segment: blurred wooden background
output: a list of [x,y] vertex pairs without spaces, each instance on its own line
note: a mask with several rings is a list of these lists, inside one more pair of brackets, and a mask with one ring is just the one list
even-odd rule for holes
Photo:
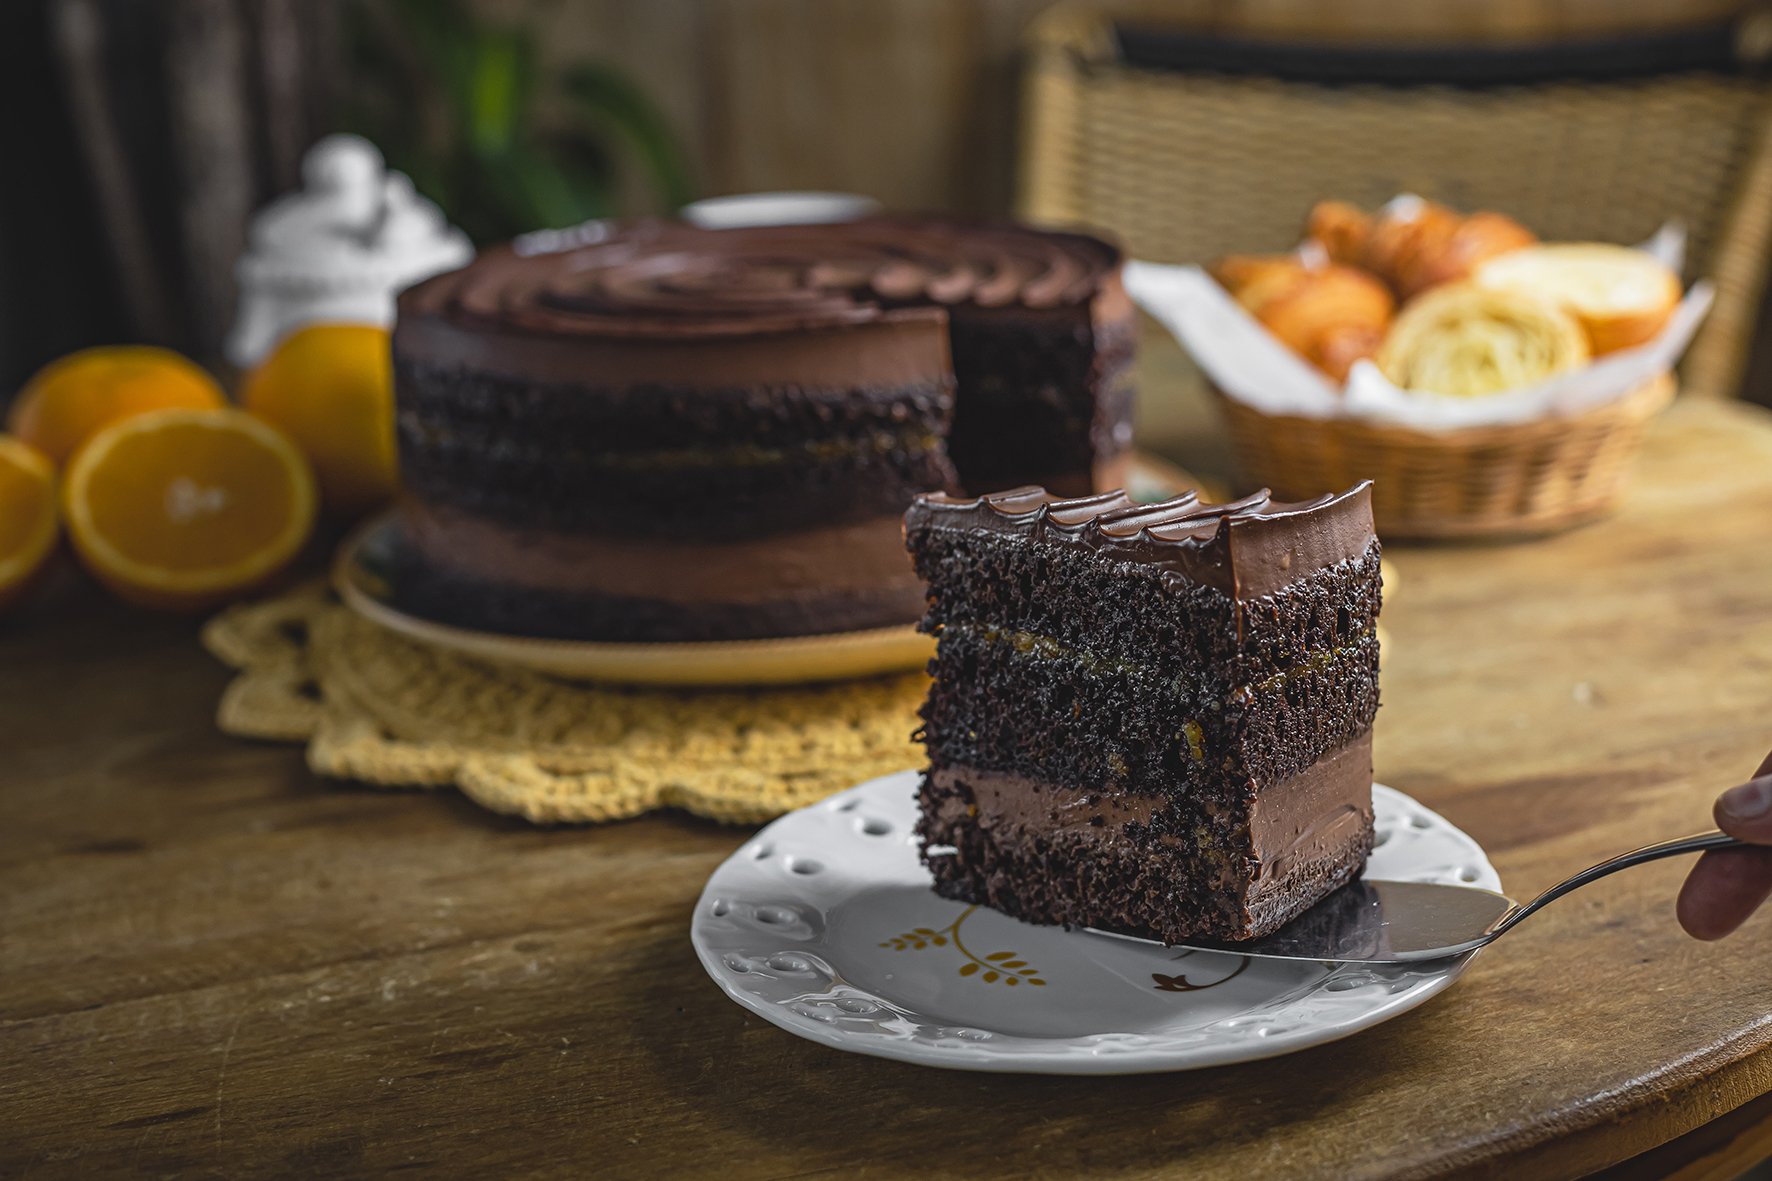
[[[690,149],[705,194],[775,188],[826,188],[869,193],[894,208],[1005,212],[1012,206],[1019,50],[1028,23],[1056,0],[571,0],[540,9],[549,52],[562,58],[595,57],[622,63],[662,103]],[[1722,20],[1747,6],[1738,0],[1245,0],[1150,0],[1117,6],[1183,22],[1201,31],[1296,41],[1487,44],[1621,33]],[[530,0],[475,0],[483,10],[515,16],[537,11]]]
[[[326,102],[351,82],[329,45],[339,5],[375,0],[9,0],[0,7],[0,93],[12,114],[0,127],[9,176],[0,186],[0,403],[41,362],[84,343],[150,339],[212,361],[232,303],[231,263],[250,211],[290,183],[301,142],[329,129]],[[1027,25],[1054,0],[470,0],[486,17],[538,23],[546,62],[599,61],[617,65],[659,105],[687,151],[695,186],[704,195],[774,188],[824,188],[868,193],[894,208],[1003,214],[1013,204],[1020,48]],[[1205,31],[1298,41],[1488,43],[1601,34],[1713,21],[1745,8],[1740,0],[1131,0],[1117,6],[1146,9]],[[140,208],[122,218],[107,158],[130,160]],[[93,142],[94,81],[104,83],[114,151]],[[79,65],[70,56],[81,29],[109,34]],[[647,211],[644,187],[635,184],[630,211]]]
[[[548,52],[561,58],[596,57],[621,63],[663,105],[685,142],[707,195],[775,188],[824,188],[867,193],[896,208],[949,208],[988,213],[1008,209],[1013,171],[1015,72],[1019,40],[1029,20],[1054,0],[577,0],[540,9]],[[476,0],[482,9],[516,15],[534,9],[526,0]]]

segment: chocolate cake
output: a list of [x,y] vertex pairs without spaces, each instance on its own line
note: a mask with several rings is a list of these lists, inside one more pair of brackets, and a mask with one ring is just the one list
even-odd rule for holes
[[799,635],[913,622],[922,610],[922,590],[901,548],[901,516],[917,492],[967,487],[982,491],[1036,479],[1077,494],[1112,480],[1128,443],[1133,318],[1113,248],[1085,236],[917,219],[880,218],[834,225],[708,230],[670,222],[596,223],[486,251],[468,266],[403,293],[393,337],[404,559],[395,594],[411,610],[467,626],[531,635],[614,641],[699,640]]
[[906,541],[929,592],[922,627],[939,638],[922,732],[929,763],[920,788],[922,856],[940,893],[1036,922],[1088,926],[1164,940],[1244,940],[1270,933],[1358,874],[1373,844],[1370,733],[1378,702],[1379,547],[1372,526],[1369,485],[1302,504],[1275,503],[1265,493],[1222,505],[1189,496],[1138,506],[1119,493],[1062,500],[1035,486],[969,500],[939,493],[918,498],[906,515]]

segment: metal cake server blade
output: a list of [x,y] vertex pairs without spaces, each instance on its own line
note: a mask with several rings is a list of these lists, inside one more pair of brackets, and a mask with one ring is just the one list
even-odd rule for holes
[[1721,832],[1710,832],[1645,846],[1583,870],[1524,904],[1492,891],[1474,887],[1415,882],[1358,880],[1340,889],[1272,935],[1246,942],[1183,942],[1174,946],[1268,958],[1379,964],[1434,960],[1465,954],[1489,944],[1548,903],[1580,887],[1625,868],[1668,857],[1736,846],[1743,843]]

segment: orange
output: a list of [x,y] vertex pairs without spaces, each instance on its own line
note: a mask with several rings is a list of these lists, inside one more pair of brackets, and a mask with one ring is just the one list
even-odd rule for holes
[[77,456],[64,478],[64,514],[75,550],[92,573],[126,599],[152,606],[195,608],[222,602],[269,579],[294,557],[312,531],[316,509],[315,485],[309,466],[294,443],[278,429],[240,410],[174,410],[151,411],[119,422],[94,436]]
[[325,506],[336,513],[355,514],[383,505],[395,492],[396,466],[391,361],[388,331],[377,327],[352,324],[310,324],[284,339],[264,362],[248,376],[241,398],[245,408],[282,428],[298,443],[313,464]]
[[88,348],[51,362],[32,377],[15,400],[8,419],[9,428],[25,442],[39,449],[57,464],[65,465],[82,445],[105,426],[145,411],[168,408],[212,409],[227,405],[222,389],[207,372],[177,353],[151,346],[126,345]]
[[5,607],[22,597],[52,554],[58,534],[54,467],[42,453],[10,435],[0,435],[0,607]]

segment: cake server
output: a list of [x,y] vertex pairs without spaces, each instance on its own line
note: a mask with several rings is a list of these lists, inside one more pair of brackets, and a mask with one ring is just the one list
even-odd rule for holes
[[1620,870],[1663,858],[1742,845],[1740,841],[1721,832],[1709,832],[1644,846],[1583,870],[1523,904],[1501,894],[1480,888],[1415,882],[1358,880],[1339,890],[1277,932],[1257,940],[1238,943],[1182,943],[1177,946],[1232,952],[1255,957],[1360,963],[1393,963],[1439,959],[1471,952],[1494,941],[1553,900]]

